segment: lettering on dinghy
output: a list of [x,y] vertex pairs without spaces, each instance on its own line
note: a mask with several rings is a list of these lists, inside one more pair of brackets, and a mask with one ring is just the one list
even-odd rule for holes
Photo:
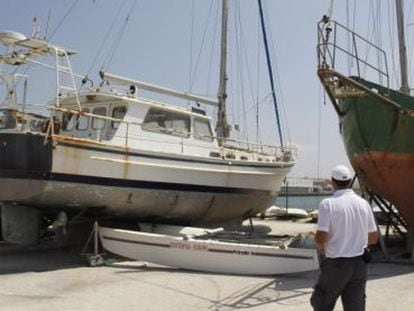
[[206,251],[211,252],[226,253],[242,255],[251,255],[251,251],[241,250],[236,250],[232,249],[226,250],[211,248],[209,248],[209,245],[204,243],[197,243],[175,242],[171,242],[170,245],[171,248],[174,248],[187,250]]
[[176,242],[171,242],[170,245],[171,248],[185,249],[190,250],[207,251],[209,250],[209,246],[207,244],[195,243]]

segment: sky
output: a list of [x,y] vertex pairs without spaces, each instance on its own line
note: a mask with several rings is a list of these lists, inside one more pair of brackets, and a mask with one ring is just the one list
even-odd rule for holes
[[[216,0],[64,0],[40,0],[36,1],[3,0],[0,12],[0,30],[14,30],[30,36],[32,32],[32,21],[35,16],[40,24],[40,32],[52,42],[62,46],[69,47],[79,52],[72,60],[74,71],[80,74],[87,74],[97,81],[99,69],[134,79],[214,98],[217,94],[220,8],[220,1]],[[290,142],[298,148],[297,163],[288,176],[295,177],[329,177],[331,169],[338,164],[350,165],[339,133],[338,120],[333,108],[325,96],[316,74],[317,64],[316,48],[317,40],[316,24],[331,8],[331,0],[292,0],[286,1],[264,0],[271,43],[274,71],[277,75],[277,94],[281,115],[288,125]],[[278,143],[273,105],[269,99],[270,90],[258,22],[257,0],[230,0],[229,47],[229,55],[229,98],[228,111],[230,123],[248,129],[254,134],[247,134],[247,129],[236,133],[236,138],[248,137],[254,140],[256,127],[255,103],[259,102],[259,127],[261,131],[260,141],[267,143]],[[332,16],[343,23],[355,20],[355,28],[360,24],[367,28],[368,9],[372,1],[358,1],[361,7],[354,16],[345,13],[352,12],[356,1],[336,1]],[[32,90],[38,90],[37,85],[45,81],[33,81]],[[236,110],[236,102],[243,108]],[[412,7],[411,0],[406,6]]]

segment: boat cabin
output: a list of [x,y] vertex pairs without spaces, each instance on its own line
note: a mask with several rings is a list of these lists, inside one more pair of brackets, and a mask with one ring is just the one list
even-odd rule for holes
[[61,108],[57,108],[59,119],[62,125],[60,134],[76,138],[91,139],[123,146],[161,152],[187,153],[203,156],[208,156],[212,149],[217,150],[218,146],[211,124],[211,118],[207,117],[200,108],[191,111],[153,101],[114,95],[102,94],[87,94],[80,96],[81,111],[77,108],[74,100],[70,98],[61,101]]

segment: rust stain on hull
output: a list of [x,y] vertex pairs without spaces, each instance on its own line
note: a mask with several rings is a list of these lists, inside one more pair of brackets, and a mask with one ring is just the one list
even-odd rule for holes
[[377,152],[369,151],[354,157],[351,161],[352,165],[360,178],[369,188],[389,201],[398,209],[402,216],[410,226],[414,226],[414,154],[399,154],[387,152]]

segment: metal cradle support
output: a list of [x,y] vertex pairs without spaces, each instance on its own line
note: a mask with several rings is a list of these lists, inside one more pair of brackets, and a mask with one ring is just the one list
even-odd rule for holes
[[[104,264],[104,260],[102,256],[102,253],[99,253],[99,226],[97,221],[95,221],[93,227],[93,228],[88,238],[83,250],[81,254],[86,256],[89,266],[94,267],[101,266]],[[87,249],[92,240],[93,237],[93,253],[87,253]]]

